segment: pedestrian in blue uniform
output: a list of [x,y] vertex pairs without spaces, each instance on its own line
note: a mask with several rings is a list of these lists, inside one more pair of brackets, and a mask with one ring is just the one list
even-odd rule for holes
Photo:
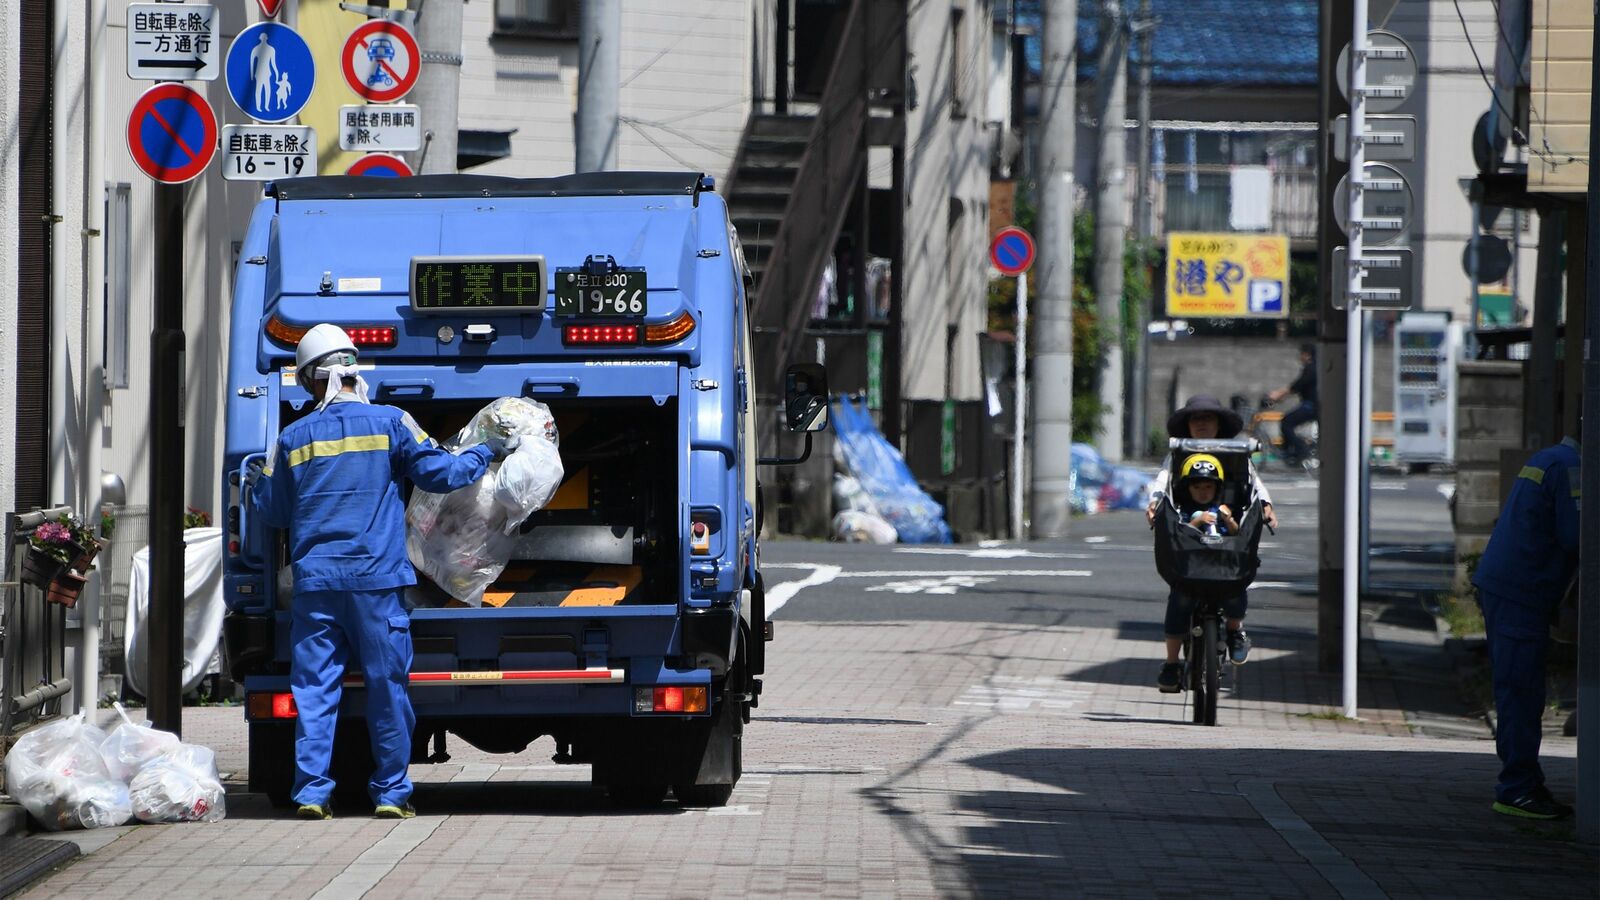
[[402,479],[407,478],[429,492],[446,493],[476,482],[506,446],[474,445],[456,456],[439,447],[407,413],[392,407],[369,404],[356,362],[357,349],[342,329],[325,323],[310,329],[296,348],[296,378],[316,399],[316,410],[284,428],[265,463],[250,476],[252,510],[270,526],[288,530],[293,577],[291,687],[297,708],[294,797],[301,819],[331,818],[331,756],[345,668],[352,660],[361,667],[367,699],[367,723],[376,767],[368,788],[378,818],[410,818],[412,785],[407,775],[415,720],[408,693],[412,648],[409,617],[402,603],[403,589],[417,581],[406,551]]
[[1535,819],[1557,819],[1572,815],[1572,807],[1554,798],[1548,789],[1538,759],[1546,697],[1546,665],[1552,620],[1577,563],[1579,533],[1580,451],[1578,442],[1569,438],[1534,455],[1520,471],[1472,579],[1484,614],[1497,714],[1496,749],[1502,763],[1493,810],[1504,814]]

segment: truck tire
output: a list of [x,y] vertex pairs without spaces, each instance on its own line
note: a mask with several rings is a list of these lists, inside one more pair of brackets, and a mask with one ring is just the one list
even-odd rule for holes
[[274,806],[285,807],[290,804],[295,772],[294,745],[294,725],[290,723],[254,723],[249,726],[248,739],[248,788],[250,792],[264,794]]

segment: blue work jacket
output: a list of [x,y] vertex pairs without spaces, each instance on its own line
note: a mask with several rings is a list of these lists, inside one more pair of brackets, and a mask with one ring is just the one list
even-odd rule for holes
[[476,482],[486,471],[493,454],[486,445],[473,445],[457,456],[443,449],[406,413],[394,407],[353,402],[336,402],[284,427],[251,494],[252,511],[271,527],[289,529],[289,546],[296,591],[376,591],[416,584],[415,572],[407,556],[405,510],[402,500],[402,478],[409,477],[420,489],[445,494]]
[[1519,472],[1472,580],[1479,589],[1528,606],[1551,609],[1565,591],[1577,562],[1579,539],[1580,477],[1580,456],[1577,443],[1569,439],[1535,454]]

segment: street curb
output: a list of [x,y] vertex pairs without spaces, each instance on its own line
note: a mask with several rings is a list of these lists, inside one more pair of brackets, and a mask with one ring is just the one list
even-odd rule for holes
[[70,862],[80,856],[80,849],[75,843],[13,836],[0,838],[0,899],[19,893],[57,868]]
[[28,817],[25,809],[18,805],[7,803],[0,803],[0,839],[22,835],[28,832]]

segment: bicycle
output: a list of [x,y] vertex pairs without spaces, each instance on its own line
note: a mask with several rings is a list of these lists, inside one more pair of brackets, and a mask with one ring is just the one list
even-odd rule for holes
[[1214,599],[1197,599],[1195,610],[1191,617],[1190,635],[1183,648],[1186,664],[1185,676],[1192,699],[1192,720],[1195,724],[1215,726],[1221,675],[1225,668],[1227,649],[1220,637],[1225,627],[1220,603]]
[[1273,408],[1276,404],[1269,396],[1263,395],[1259,398],[1256,407],[1251,407],[1242,395],[1233,395],[1230,399],[1230,406],[1239,415],[1244,423],[1243,433],[1259,442],[1261,448],[1258,461],[1263,464],[1270,458],[1276,459],[1290,468],[1300,468],[1311,474],[1319,467],[1318,444],[1318,426],[1315,420],[1302,424],[1297,432],[1305,448],[1303,458],[1296,464],[1291,464],[1285,459],[1281,423],[1285,413]]

